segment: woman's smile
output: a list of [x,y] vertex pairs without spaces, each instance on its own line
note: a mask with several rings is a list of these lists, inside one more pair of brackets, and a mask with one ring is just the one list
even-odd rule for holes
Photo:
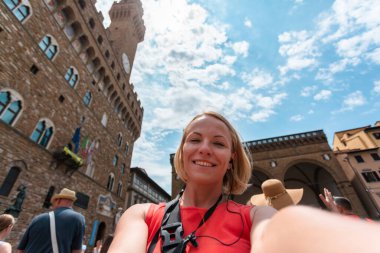
[[205,161],[196,160],[192,162],[194,163],[192,164],[194,164],[205,167],[214,167],[215,165],[209,162]]

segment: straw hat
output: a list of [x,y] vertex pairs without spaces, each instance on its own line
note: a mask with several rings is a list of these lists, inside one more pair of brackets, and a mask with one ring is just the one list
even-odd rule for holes
[[266,205],[271,206],[278,210],[289,205],[298,204],[302,198],[303,194],[303,188],[297,189],[286,189],[280,180],[274,179],[268,179],[262,183],[261,187],[264,194],[260,194],[252,196],[250,200],[253,205]]
[[68,199],[74,201],[77,199],[76,196],[76,195],[75,191],[70,190],[66,188],[63,188],[59,194],[56,194],[52,197],[51,202],[52,202],[56,199]]

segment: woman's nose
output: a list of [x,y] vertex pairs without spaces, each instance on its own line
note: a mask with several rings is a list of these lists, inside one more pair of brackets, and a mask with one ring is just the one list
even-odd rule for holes
[[202,154],[209,155],[211,154],[210,143],[207,141],[202,141],[200,146],[199,148],[199,152]]

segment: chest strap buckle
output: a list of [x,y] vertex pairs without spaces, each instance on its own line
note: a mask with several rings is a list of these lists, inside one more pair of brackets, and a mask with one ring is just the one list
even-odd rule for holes
[[163,250],[169,249],[175,247],[180,244],[182,244],[182,237],[184,232],[183,230],[182,223],[180,222],[176,222],[171,224],[165,225],[161,227],[161,231],[160,233],[163,240],[163,244],[162,246]]

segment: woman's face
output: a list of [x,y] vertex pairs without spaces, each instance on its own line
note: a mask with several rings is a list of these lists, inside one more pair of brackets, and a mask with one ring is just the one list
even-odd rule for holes
[[224,123],[216,118],[208,115],[204,115],[193,121],[189,126],[187,130],[187,135],[183,147],[183,158],[184,168],[188,176],[187,183],[195,182],[201,184],[218,184],[221,186],[230,161],[232,157],[232,143],[230,131]]

